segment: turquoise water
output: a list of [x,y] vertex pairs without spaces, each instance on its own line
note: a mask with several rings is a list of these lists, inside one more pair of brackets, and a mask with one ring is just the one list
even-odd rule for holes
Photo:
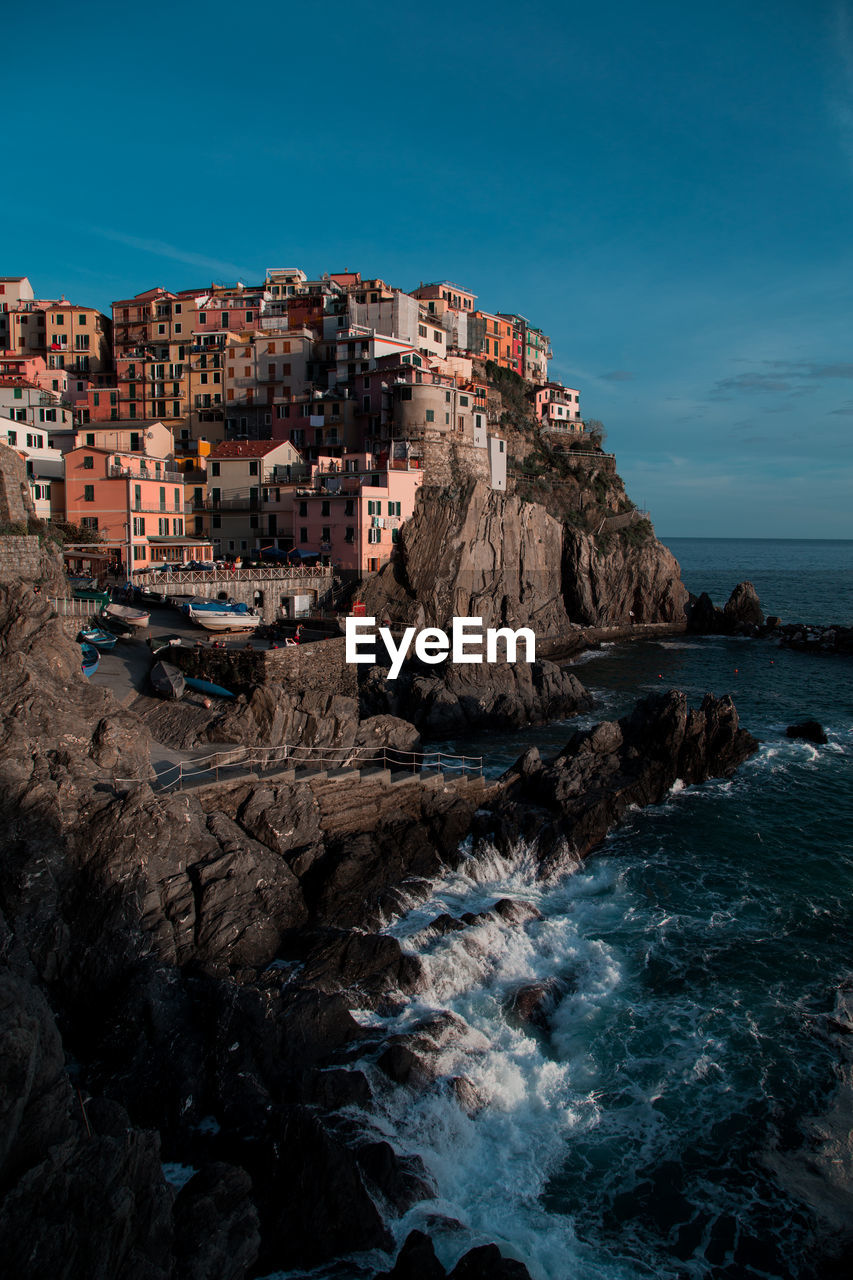
[[[431,898],[388,926],[428,963],[432,986],[420,1006],[403,1014],[403,1023],[430,1010],[452,1008],[484,1039],[447,1050],[443,1071],[469,1077],[485,1104],[473,1117],[431,1091],[413,1101],[402,1091],[387,1102],[386,1124],[400,1150],[418,1150],[437,1182],[440,1199],[415,1208],[398,1229],[428,1224],[447,1262],[475,1241],[493,1239],[527,1263],[537,1280],[815,1276],[810,1209],[789,1195],[779,1159],[799,1144],[802,1119],[825,1110],[833,1087],[834,1045],[826,1030],[836,988],[851,972],[850,898],[853,891],[853,668],[849,660],[784,652],[768,642],[712,638],[614,646],[582,661],[577,672],[599,699],[593,720],[621,714],[642,692],[678,686],[698,701],[705,691],[734,694],[743,724],[761,740],[760,752],[731,779],[673,791],[663,806],[637,813],[578,871],[554,884],[538,884],[521,848],[515,860],[467,866],[437,886]],[[737,581],[747,577],[758,587],[766,610],[808,621],[849,621],[853,615],[853,543],[789,543],[673,540],[688,585],[722,604]],[[480,909],[504,894],[535,901],[544,917],[520,930],[489,925],[437,938],[417,934],[434,914]],[[558,978],[564,983],[547,1032],[520,1027],[506,1013],[508,999],[520,983]],[[534,740],[545,751],[562,745],[566,724],[480,741],[494,772]],[[785,725],[807,717],[822,721],[831,741],[821,748],[785,738]]]

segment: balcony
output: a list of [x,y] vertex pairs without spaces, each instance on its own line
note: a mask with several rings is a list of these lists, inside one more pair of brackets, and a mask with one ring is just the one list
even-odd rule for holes
[[110,478],[124,478],[164,483],[178,483],[183,484],[185,474],[179,470],[171,469],[163,469],[159,474],[145,470],[136,471],[128,467],[111,465],[108,471]]

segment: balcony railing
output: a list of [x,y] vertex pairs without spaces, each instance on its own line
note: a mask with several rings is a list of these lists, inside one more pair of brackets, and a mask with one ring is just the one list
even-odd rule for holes
[[166,483],[183,483],[186,474],[177,469],[163,469],[158,473],[144,469],[136,471],[124,466],[111,465],[108,473],[111,478],[125,478]]

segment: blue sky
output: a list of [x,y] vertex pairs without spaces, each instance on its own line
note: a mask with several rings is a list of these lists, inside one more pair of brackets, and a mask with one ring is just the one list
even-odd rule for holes
[[299,265],[311,275],[350,268],[405,288],[446,276],[476,290],[484,307],[523,313],[553,338],[553,375],[581,388],[583,414],[603,420],[632,498],[649,509],[660,535],[853,537],[853,353],[849,323],[853,308],[853,5],[829,0],[601,1],[449,7],[378,2],[149,4],[135,9],[97,2],[75,7],[50,1],[29,12],[20,6],[4,20],[7,151],[0,216],[1,274],[28,274],[38,292],[100,305],[154,285],[190,287],[217,279],[259,279],[267,266]]

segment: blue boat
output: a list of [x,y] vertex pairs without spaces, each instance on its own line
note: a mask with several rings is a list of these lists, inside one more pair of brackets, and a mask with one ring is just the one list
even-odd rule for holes
[[110,651],[115,647],[117,639],[116,635],[96,627],[82,628],[77,637],[79,642],[92,645],[101,651]]
[[197,600],[193,599],[185,602],[181,606],[182,611],[189,615],[191,609],[194,612],[206,612],[229,613],[244,615],[249,614],[249,607],[244,603],[223,601]]
[[93,645],[86,643],[81,643],[82,664],[82,670],[85,677],[89,678],[96,672],[100,659],[100,655],[97,649]]
[[206,694],[223,698],[234,698],[236,694],[211,682],[197,678],[185,676],[184,679],[187,686],[199,692]]

